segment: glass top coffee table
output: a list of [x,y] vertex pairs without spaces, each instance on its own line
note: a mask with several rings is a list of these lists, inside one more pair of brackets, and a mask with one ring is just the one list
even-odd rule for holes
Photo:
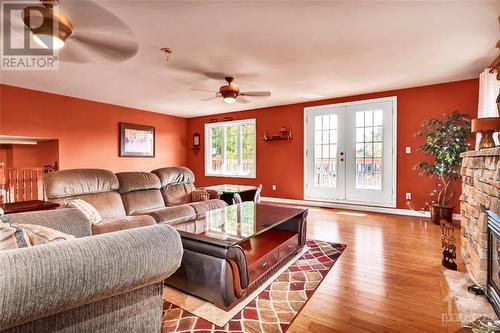
[[239,204],[229,206],[193,216],[190,221],[178,223],[172,223],[174,228],[177,229],[183,238],[199,241],[223,247],[230,247],[240,244],[249,239],[267,231],[295,217],[303,214],[305,210],[298,208],[261,203],[248,202],[244,202]]
[[169,285],[209,301],[221,308],[229,309],[235,306],[244,296],[264,282],[270,275],[288,262],[304,247],[306,238],[307,209],[263,203],[245,202],[210,211],[204,214],[193,215],[188,221],[182,220],[169,222],[181,235],[184,251],[180,269],[164,282]]

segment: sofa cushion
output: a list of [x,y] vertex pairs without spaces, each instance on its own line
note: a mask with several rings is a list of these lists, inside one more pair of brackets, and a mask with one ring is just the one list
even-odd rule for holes
[[152,171],[152,173],[156,174],[160,180],[162,188],[170,184],[185,183],[194,183],[195,179],[193,172],[189,168],[183,167],[178,166],[176,167],[168,167],[157,169]]
[[187,221],[191,221],[196,219],[196,213],[194,209],[189,205],[179,205],[177,206],[167,207],[165,208],[142,212],[142,214],[146,214],[153,217],[157,223],[166,223],[172,225],[183,222]]
[[17,225],[13,224],[7,223],[0,221],[0,250],[8,250],[31,246],[31,244],[27,232]]
[[165,205],[160,190],[144,190],[142,191],[138,191],[121,194],[122,199],[125,210],[127,215],[135,215],[140,214],[144,211],[148,211],[165,207]]
[[190,183],[180,183],[178,184],[171,184],[166,186],[161,189],[161,193],[166,206],[171,206],[185,204],[191,202],[191,192],[195,191],[195,186]]
[[63,233],[54,229],[46,227],[33,224],[22,224],[18,226],[20,226],[26,233],[32,246],[41,245],[66,240],[75,239],[75,236]]
[[104,219],[110,219],[118,217],[125,216],[125,212],[121,198],[117,191],[119,188],[118,178],[111,171],[99,169],[68,169],[49,173],[44,176],[44,189],[46,198],[54,202],[62,203],[67,199],[73,199],[78,198],[86,201],[96,208]]
[[65,207],[79,209],[91,223],[96,224],[100,223],[103,219],[102,217],[96,208],[89,203],[81,199],[69,199],[64,202]]
[[191,193],[191,200],[192,202],[196,202],[205,201],[210,199],[210,194],[208,191],[204,190],[196,190],[192,192]]
[[122,172],[116,174],[119,181],[119,193],[123,194],[129,192],[154,189],[159,190],[161,186],[160,180],[156,174],[145,172]]
[[210,200],[199,202],[189,203],[188,205],[192,207],[195,211],[197,215],[205,214],[207,211],[220,208],[226,207],[228,205],[223,200],[217,199],[210,199]]
[[92,234],[94,235],[101,234],[123,230],[128,229],[147,226],[156,225],[155,219],[150,216],[146,215],[138,215],[134,216],[125,216],[120,218],[109,220],[103,221],[102,223],[93,225],[92,228]]
[[66,200],[73,199],[81,199],[87,202],[96,208],[104,220],[118,218],[126,215],[124,207],[121,196],[118,192],[107,192],[105,193],[101,193],[82,195],[74,196],[66,198],[58,199],[53,199],[52,201],[61,203],[62,205]]
[[111,171],[100,169],[70,169],[66,170],[56,171],[44,175],[44,187],[46,197],[51,200],[54,199],[90,194],[101,193],[113,191],[117,191],[119,187],[119,183],[117,178]]

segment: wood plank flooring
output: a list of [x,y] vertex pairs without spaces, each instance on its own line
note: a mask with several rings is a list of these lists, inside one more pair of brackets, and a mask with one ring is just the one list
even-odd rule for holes
[[[369,332],[454,332],[458,326],[444,327],[442,323],[442,313],[448,313],[447,286],[443,276],[441,262],[440,228],[425,218],[420,218],[309,207],[308,230],[308,238],[347,244],[347,248],[314,295],[290,327],[287,333],[318,332],[354,332],[358,333]],[[343,212],[367,214],[364,216],[341,215]],[[464,270],[463,264],[459,261],[459,270]],[[458,229],[456,235],[459,243]]]

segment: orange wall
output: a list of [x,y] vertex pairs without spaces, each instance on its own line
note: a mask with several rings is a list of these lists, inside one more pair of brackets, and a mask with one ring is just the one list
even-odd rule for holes
[[37,167],[41,167],[49,165],[53,166],[57,162],[58,164],[58,140],[49,140],[47,141],[41,141],[34,145],[8,144],[0,145],[0,162],[4,162],[7,168]]
[[[78,168],[102,168],[111,170],[116,172],[140,170],[149,171],[153,169],[165,166],[186,164],[186,137],[187,119],[113,105],[4,85],[0,85],[0,134],[11,135],[49,138],[59,140],[59,163],[61,169]],[[118,156],[118,122],[125,122],[137,124],[154,126],[156,130],[156,158],[134,158]]]
[[[198,185],[229,183],[263,185],[263,196],[294,199],[303,199],[303,138],[304,134],[303,113],[304,107],[392,96],[397,96],[397,208],[406,208],[405,193],[411,191],[414,207],[420,210],[428,200],[436,181],[419,175],[412,167],[425,156],[417,151],[422,139],[415,139],[413,135],[420,127],[422,121],[434,117],[440,117],[455,110],[477,117],[478,79],[469,80],[419,87],[304,103],[288,105],[195,118],[190,119],[188,123],[188,137],[190,141],[193,133],[198,132],[202,135],[201,150],[197,156],[193,151],[188,153],[187,164],[195,173]],[[209,119],[216,118],[220,121],[227,116],[231,116],[234,120],[256,118],[257,134],[257,179],[215,177],[205,177],[204,172],[204,125]],[[290,142],[260,142],[266,130],[271,134],[276,134],[281,126],[292,129],[294,139]],[[460,186],[458,182],[455,186],[456,193],[454,205],[457,212]],[[412,154],[405,155],[405,146],[412,146]],[[277,191],[271,191],[272,183],[277,185]]]

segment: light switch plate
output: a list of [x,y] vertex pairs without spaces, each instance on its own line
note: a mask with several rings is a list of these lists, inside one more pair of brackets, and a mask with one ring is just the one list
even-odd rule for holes
[[407,146],[406,148],[405,146],[405,152],[406,154],[410,154],[411,152],[411,146]]

